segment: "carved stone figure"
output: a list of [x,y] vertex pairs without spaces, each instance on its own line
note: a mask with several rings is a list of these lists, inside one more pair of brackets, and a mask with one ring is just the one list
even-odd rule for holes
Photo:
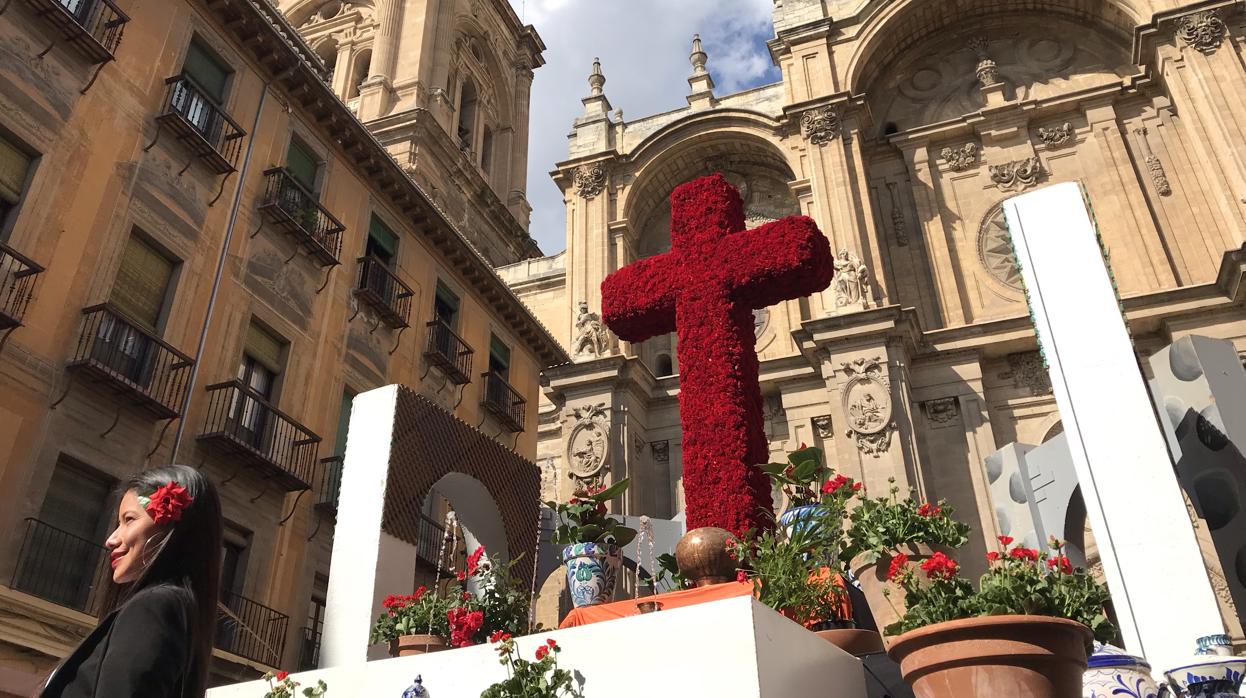
[[881,357],[861,358],[840,365],[849,378],[843,389],[843,409],[850,424],[845,435],[852,438],[861,452],[876,458],[889,450],[892,435],[897,427],[892,418],[892,406],[890,394],[890,381]]
[[596,358],[606,353],[608,345],[608,338],[607,331],[601,321],[599,314],[590,312],[586,301],[580,301],[578,312],[575,322],[576,337],[573,349],[573,355],[578,356],[590,355]]
[[841,249],[835,258],[834,265],[835,274],[833,283],[834,307],[838,309],[851,305],[860,304],[867,309],[870,304],[871,290],[868,271],[860,259],[846,249]]
[[840,135],[841,124],[839,115],[837,110],[829,106],[825,106],[808,110],[801,116],[800,123],[802,136],[813,145],[822,146],[832,141]]
[[1037,156],[1030,157],[1000,165],[992,165],[988,168],[992,182],[1002,191],[1020,191],[1035,185],[1043,172],[1041,162]]
[[653,459],[655,463],[665,463],[669,462],[669,441],[657,441],[650,444]]
[[944,397],[925,401],[922,406],[932,427],[938,428],[954,426],[960,415],[959,401],[954,397]]
[[586,199],[590,199],[601,193],[605,185],[605,171],[600,162],[580,167],[576,170],[574,176],[574,186],[578,195]]
[[1070,142],[1074,136],[1074,130],[1070,123],[1066,122],[1060,126],[1050,128],[1040,127],[1037,132],[1039,138],[1047,147],[1052,148],[1061,146]]
[[957,172],[966,170],[974,166],[977,162],[977,150],[978,146],[974,143],[970,142],[956,148],[949,146],[943,148],[940,153],[941,157],[947,162],[950,169]]
[[834,437],[832,415],[819,415],[811,418],[811,425],[815,434],[820,438],[826,439]]
[[567,459],[570,475],[577,480],[585,480],[597,477],[605,464],[609,442],[608,436],[609,424],[604,402],[573,409],[571,417],[576,421],[569,434],[567,444]]
[[897,184],[893,182],[887,182],[887,185],[891,200],[891,216],[894,234],[897,245],[902,247],[908,245],[907,228]]
[[1168,196],[1172,194],[1172,189],[1161,161],[1158,156],[1154,154],[1147,138],[1148,131],[1146,127],[1134,129],[1142,148],[1146,165],[1156,191],[1162,196]]
[[1205,54],[1212,54],[1219,48],[1222,43],[1227,30],[1225,23],[1220,18],[1216,10],[1192,13],[1180,19],[1175,35],[1182,44]]

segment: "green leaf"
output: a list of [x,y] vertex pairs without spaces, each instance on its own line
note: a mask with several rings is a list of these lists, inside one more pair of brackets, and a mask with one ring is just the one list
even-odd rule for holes
[[589,498],[596,502],[605,502],[610,500],[617,496],[626,490],[630,483],[630,478],[625,478],[616,482],[601,492],[590,496]]
[[579,530],[578,542],[594,542],[598,540],[603,531],[602,527],[594,524],[583,525]]
[[614,543],[620,547],[624,547],[633,541],[637,535],[637,531],[628,527],[622,526],[618,526],[611,531],[614,538]]
[[792,479],[802,482],[807,482],[813,479],[819,468],[817,461],[806,460],[796,466],[792,474]]
[[806,447],[806,448],[795,451],[788,455],[788,459],[790,463],[795,464],[802,463],[808,461],[821,462],[822,452],[820,448],[814,447]]
[[772,476],[781,474],[786,469],[787,465],[780,463],[769,463],[767,464],[759,464],[758,467],[764,472]]

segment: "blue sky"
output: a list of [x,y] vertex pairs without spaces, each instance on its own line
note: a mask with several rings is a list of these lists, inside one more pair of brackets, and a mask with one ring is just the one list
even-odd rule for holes
[[764,43],[772,37],[771,14],[774,0],[510,0],[517,13],[536,28],[547,45],[546,64],[535,72],[531,104],[528,198],[534,208],[530,232],[547,255],[565,248],[565,213],[560,194],[548,175],[555,163],[567,157],[566,140],[573,120],[584,111],[580,99],[588,94],[587,78],[594,57],[600,57],[606,79],[605,92],[613,107],[623,109],[626,121],[684,106],[691,66],[688,60],[692,36],[699,32],[709,57],[708,67],[716,83],[716,94],[723,95],[779,80],[779,72],[772,64]]

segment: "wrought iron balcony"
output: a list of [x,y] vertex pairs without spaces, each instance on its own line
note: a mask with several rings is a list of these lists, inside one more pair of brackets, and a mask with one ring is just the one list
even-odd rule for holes
[[417,561],[423,564],[429,569],[433,571],[440,569],[443,577],[451,576],[449,563],[453,560],[455,552],[450,546],[445,535],[445,528],[436,521],[429,517],[421,514],[418,537],[417,554]]
[[168,87],[162,113],[155,119],[161,126],[165,126],[215,173],[224,174],[235,171],[245,132],[188,77],[180,75],[166,79]]
[[285,232],[295,236],[301,246],[323,266],[337,265],[340,251],[342,234],[345,229],[344,225],[319,204],[316,196],[297,181],[283,168],[278,167],[265,171],[266,182],[265,189],[259,208],[268,220]]
[[307,671],[319,668],[319,656],[322,632],[305,626],[302,630],[302,641],[298,665],[299,671]]
[[6,245],[0,243],[0,331],[22,326],[25,312],[32,298],[37,275],[44,269]]
[[461,385],[471,382],[470,376],[473,351],[443,320],[439,318],[427,323],[428,335],[424,356],[430,363],[440,368],[452,383]]
[[70,41],[93,63],[97,64],[112,60],[120,43],[124,27],[130,18],[111,0],[25,0],[41,17],[54,26],[61,36],[56,39]]
[[354,292],[359,301],[366,304],[378,313],[382,322],[395,329],[408,327],[413,291],[397,277],[393,271],[377,258],[370,256],[358,258],[359,272],[357,283]]
[[257,662],[266,666],[275,668],[281,665],[289,619],[287,615],[238,594],[222,591],[218,608],[218,622],[215,638],[215,646],[222,650]]
[[524,421],[526,400],[497,373],[491,371],[482,374],[484,381],[484,389],[481,403],[486,410],[492,414],[507,428],[513,432],[524,432]]
[[170,419],[179,416],[189,382],[194,360],[146,330],[129,321],[110,304],[102,304],[83,309],[84,319],[75,352],[67,368],[88,377],[93,383],[123,396],[158,419]]
[[85,539],[34,518],[27,518],[15,570],[9,586],[14,589],[90,615],[99,615],[109,581],[106,549],[97,542]]
[[204,431],[197,439],[236,459],[239,464],[257,468],[266,480],[271,479],[287,491],[310,489],[317,465],[317,448],[321,438],[304,426],[272,405],[265,398],[237,379],[208,386],[209,402]]
[[321,459],[316,492],[315,507],[336,517],[342,477],[344,456],[333,456]]

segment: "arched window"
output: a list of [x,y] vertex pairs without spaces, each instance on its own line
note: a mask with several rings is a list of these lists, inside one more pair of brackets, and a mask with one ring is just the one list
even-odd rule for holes
[[347,87],[347,99],[353,99],[359,96],[360,92],[360,85],[369,77],[371,53],[371,50],[364,50],[357,55],[354,62],[354,68],[351,73],[351,78]]
[[336,66],[338,47],[337,42],[332,38],[328,38],[315,47],[316,56],[323,62],[327,69],[327,81],[331,86],[333,83],[333,77]]
[[460,93],[460,98],[457,129],[457,134],[460,148],[465,152],[471,152],[473,145],[473,133],[476,115],[478,95],[476,87],[470,78],[464,81]]

